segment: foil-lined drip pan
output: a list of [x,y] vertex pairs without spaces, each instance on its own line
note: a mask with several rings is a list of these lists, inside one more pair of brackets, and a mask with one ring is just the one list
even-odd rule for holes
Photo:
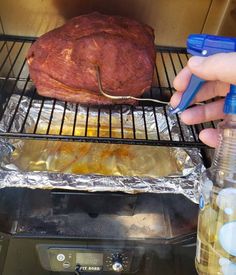
[[[1,139],[0,146],[0,159],[1,163],[0,178],[0,188],[9,187],[22,187],[48,189],[58,188],[93,192],[102,191],[134,193],[142,193],[146,192],[157,193],[181,193],[196,203],[196,191],[200,175],[205,168],[201,157],[200,150],[196,148],[185,148],[153,147],[140,145],[104,144],[58,141],[18,139]],[[66,113],[64,102],[45,100],[43,112],[40,108],[42,101],[25,96],[21,99],[21,103],[16,114],[14,112],[19,101],[19,95],[12,95],[0,124],[0,130],[6,133],[5,125],[9,125],[13,114],[16,116],[11,124],[11,131],[17,132],[25,125],[24,132],[31,132],[39,113],[41,114],[38,123],[36,134],[50,133],[56,135],[83,135],[84,126],[87,109],[80,105],[76,110],[74,104],[66,104]],[[155,120],[158,119],[159,133],[162,138],[168,139],[168,131],[171,131],[173,140],[179,140],[179,134],[177,130],[177,121],[175,117],[167,118],[162,107],[155,107],[157,115],[153,116],[153,107],[145,107],[146,124],[148,128],[149,138],[156,139]],[[131,113],[131,107],[127,106],[122,111],[124,135],[128,138],[132,138],[131,131],[133,115],[135,118],[136,135],[141,139],[145,137],[142,107],[136,106]],[[105,137],[109,134],[115,137],[119,137],[120,131],[120,111],[114,107],[111,118],[105,108],[99,110],[100,126],[100,135]],[[97,108],[90,108],[90,120],[87,129],[87,136],[95,136],[97,129]],[[183,126],[183,134],[191,139],[191,133],[188,128]],[[75,113],[77,117],[77,128],[72,129]],[[108,126],[112,118],[112,130]],[[27,122],[23,121],[27,112]],[[168,129],[166,119],[169,120]],[[61,124],[63,116],[63,128]],[[50,119],[50,129],[48,126]],[[52,108],[54,109],[52,117]]]

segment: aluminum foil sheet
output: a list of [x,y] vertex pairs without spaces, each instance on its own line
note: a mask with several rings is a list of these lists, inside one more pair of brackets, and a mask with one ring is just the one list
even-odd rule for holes
[[[0,178],[0,188],[9,187],[22,187],[48,189],[59,188],[92,192],[103,191],[134,193],[148,192],[155,193],[180,193],[196,203],[196,188],[198,184],[200,175],[205,168],[198,148],[189,149],[156,147],[131,145],[84,143],[67,143],[63,141],[43,141],[20,139],[0,139],[0,159],[1,163]],[[10,98],[8,106],[1,121],[0,130],[6,132],[6,127],[11,120],[20,98],[20,103],[10,131],[20,131],[24,122],[24,132],[31,132],[35,125],[40,112],[40,118],[36,133],[41,134],[47,133],[54,134],[71,135],[73,131],[73,125],[75,114],[77,114],[77,123],[74,135],[83,135],[85,119],[87,115],[87,109],[79,105],[77,112],[74,104],[67,104],[65,109],[64,102],[46,100],[42,108],[41,100],[31,100],[31,97],[15,95]],[[170,130],[173,140],[179,140],[180,136],[178,124],[175,117],[167,118],[164,109],[156,106],[156,117],[153,111],[153,107],[145,107],[145,115],[148,132],[148,138],[153,139],[157,138],[156,126],[155,122],[157,118],[160,138],[168,140]],[[110,117],[107,109],[101,109],[99,114],[100,118],[100,136],[106,137],[110,130],[113,137],[120,137],[120,109],[115,106]],[[143,111],[142,107],[135,107],[133,112],[135,120],[136,138],[145,138]],[[122,109],[124,137],[132,138],[132,120],[131,107],[128,106]],[[90,108],[87,132],[88,136],[96,136],[98,110]],[[81,159],[76,161],[76,149],[79,153],[83,148],[87,148],[82,161],[87,165],[85,170],[81,169]],[[188,127],[182,126],[183,134],[190,140],[194,138]],[[112,129],[108,129],[109,120],[112,120]],[[60,163],[72,163],[61,168]],[[91,161],[91,155],[95,155],[95,161]],[[34,154],[38,150],[45,153]],[[64,116],[63,128],[61,122],[63,115]],[[157,155],[161,158],[161,167]],[[51,119],[50,129],[47,126]],[[95,163],[99,164],[94,170]],[[101,154],[108,153],[106,157]],[[26,113],[28,119],[25,121]]]

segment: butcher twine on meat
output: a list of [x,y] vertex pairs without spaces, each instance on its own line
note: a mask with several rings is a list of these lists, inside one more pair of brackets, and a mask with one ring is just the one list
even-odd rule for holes
[[155,50],[153,30],[148,26],[128,18],[104,15],[99,13],[91,13],[91,14],[79,16],[70,20],[64,25],[41,36],[30,48],[27,58],[31,77],[40,95],[66,101],[92,105],[125,103],[128,104],[133,104],[134,100],[115,100],[107,98],[100,93],[96,76],[96,66],[99,66],[103,89],[111,95],[130,95],[135,97],[139,97],[150,88],[152,83],[155,60]]

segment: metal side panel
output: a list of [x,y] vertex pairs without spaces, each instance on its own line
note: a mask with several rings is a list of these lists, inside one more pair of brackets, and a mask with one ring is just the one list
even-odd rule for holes
[[0,34],[4,34],[2,21],[1,15],[0,17]]
[[236,35],[236,27],[235,29],[236,21],[236,2],[234,1],[229,1],[229,3],[225,12],[225,15],[222,21],[221,28],[220,26],[219,33],[220,35],[233,36],[235,37]]

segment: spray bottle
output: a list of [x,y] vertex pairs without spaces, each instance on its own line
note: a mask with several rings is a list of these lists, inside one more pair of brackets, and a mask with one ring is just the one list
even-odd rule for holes
[[[225,120],[218,125],[219,137],[219,144],[214,156],[211,167],[204,172],[200,181],[199,188],[200,199],[199,204],[199,212],[197,242],[197,248],[195,261],[198,274],[203,275],[236,275],[236,86],[231,84],[230,90],[226,97],[224,106]],[[187,42],[188,52],[191,54],[201,56],[208,56],[216,53],[229,52],[236,52],[236,39],[209,35],[190,35]],[[179,104],[176,108],[171,110],[171,113],[177,113],[186,109],[204,82],[204,80],[193,75],[187,88]]]

